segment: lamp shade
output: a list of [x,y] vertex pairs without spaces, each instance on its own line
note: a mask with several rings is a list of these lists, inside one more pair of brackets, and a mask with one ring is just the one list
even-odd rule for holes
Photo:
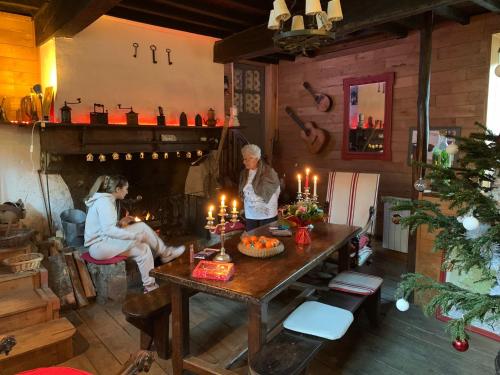
[[340,21],[343,19],[343,15],[340,0],[332,0],[328,2],[328,6],[327,15],[329,21],[334,21],[332,22]]
[[280,22],[277,20],[274,9],[273,8],[270,12],[270,14],[268,24],[268,29],[273,30],[278,30],[280,25]]
[[295,15],[297,16],[293,16],[292,21],[291,29],[292,31],[297,30],[303,30],[304,28],[304,23],[303,16],[299,15]]
[[332,26],[332,22],[328,20],[326,12],[322,12],[314,16],[317,18],[316,19],[318,30],[327,30],[327,31],[331,30]]
[[321,13],[322,10],[320,0],[306,0],[306,7],[305,14],[311,16],[311,15],[315,15]]
[[291,16],[290,11],[289,11],[287,6],[285,0],[275,0],[273,3],[275,16],[277,21],[284,21],[288,20]]

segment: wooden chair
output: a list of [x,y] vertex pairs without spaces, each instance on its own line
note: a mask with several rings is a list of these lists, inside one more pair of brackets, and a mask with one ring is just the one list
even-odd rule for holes
[[169,355],[169,319],[171,311],[170,290],[170,286],[167,284],[146,294],[135,295],[128,297],[122,307],[122,311],[125,316],[127,321],[133,325],[141,331],[140,338],[140,349],[151,350],[153,345],[160,359],[168,359]]
[[352,250],[351,253],[354,267],[361,265],[368,259],[371,254],[369,247],[371,236],[374,231],[376,216],[377,199],[380,175],[376,174],[349,172],[329,172],[326,202],[327,222],[335,224],[341,224],[358,226],[364,229],[355,237],[351,243]]

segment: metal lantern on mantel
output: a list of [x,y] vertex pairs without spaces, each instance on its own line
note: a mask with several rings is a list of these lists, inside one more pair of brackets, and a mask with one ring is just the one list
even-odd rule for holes
[[276,30],[273,40],[276,46],[286,52],[295,55],[302,54],[307,56],[313,51],[332,43],[335,38],[335,33],[333,30],[334,22],[342,21],[343,17],[340,0],[329,0],[326,12],[322,9],[320,0],[305,0],[305,13],[301,15],[293,9],[298,1],[294,1],[291,13],[288,8],[285,0],[275,0],[273,3],[273,8],[270,12],[268,24],[268,29]]

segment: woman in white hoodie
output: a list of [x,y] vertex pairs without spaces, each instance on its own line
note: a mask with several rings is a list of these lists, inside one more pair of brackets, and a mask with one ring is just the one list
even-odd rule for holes
[[185,250],[185,246],[175,247],[167,247],[155,232],[149,226],[142,222],[136,223],[128,215],[119,221],[117,211],[116,200],[124,199],[128,192],[128,182],[123,176],[100,176],[93,185],[85,202],[88,208],[85,227],[85,246],[89,246],[89,252],[92,257],[98,260],[110,259],[118,255],[125,255],[132,258],[137,263],[146,293],[159,287],[149,273],[154,267],[154,258],[159,256],[163,263],[169,262],[182,254]]

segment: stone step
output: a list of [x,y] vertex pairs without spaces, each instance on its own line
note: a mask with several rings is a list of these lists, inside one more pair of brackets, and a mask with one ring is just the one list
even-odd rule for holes
[[10,331],[19,329],[55,319],[59,317],[60,304],[59,300],[49,288],[39,288],[34,290],[14,290],[0,295],[0,334]]
[[0,266],[0,295],[14,291],[31,290],[42,288],[48,288],[48,275],[47,270],[43,267],[35,271],[29,271],[17,273],[12,273],[8,267]]
[[3,375],[13,375],[19,372],[40,367],[45,367],[55,365],[68,360],[73,357],[72,337],[76,331],[75,327],[65,318],[53,320],[17,330],[6,332],[5,335],[11,335],[15,337],[17,343],[8,356],[0,355],[0,373]]

